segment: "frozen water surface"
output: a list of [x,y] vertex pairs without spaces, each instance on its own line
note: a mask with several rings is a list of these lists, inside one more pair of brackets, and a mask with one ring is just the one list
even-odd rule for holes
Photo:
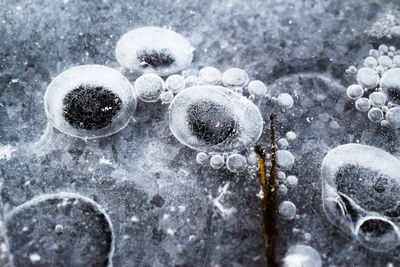
[[[398,178],[394,172],[398,168],[400,115],[397,76],[390,75],[399,67],[400,25],[398,1],[318,1],[255,1],[65,1],[1,0],[0,7],[0,152],[2,223],[0,266],[6,266],[12,259],[16,266],[42,266],[60,264],[66,266],[125,266],[206,265],[265,266],[261,205],[257,163],[252,147],[257,143],[269,147],[269,113],[274,110],[276,142],[284,137],[289,143],[286,149],[294,158],[290,169],[279,168],[287,177],[280,181],[277,208],[282,207],[278,219],[276,259],[286,266],[302,263],[312,266],[400,266],[398,242]],[[143,102],[135,89],[134,94],[138,101],[134,116],[119,118],[124,106],[124,89],[100,73],[95,73],[103,88],[99,90],[92,86],[81,88],[70,79],[64,86],[63,95],[55,95],[52,100],[60,105],[68,92],[78,89],[64,101],[69,108],[84,98],[95,107],[94,95],[103,97],[109,105],[85,116],[71,107],[69,116],[57,116],[68,125],[68,131],[54,123],[55,116],[46,116],[44,96],[47,88],[57,76],[80,65],[104,65],[125,83],[134,85],[140,74],[156,72],[165,83],[162,88],[151,88],[150,102]],[[212,114],[202,113],[203,101],[193,110],[201,127],[185,143],[175,137],[169,126],[169,100],[172,104],[191,86],[216,86],[227,85],[225,97],[210,98],[217,105]],[[325,177],[320,171],[324,157],[349,142],[364,147],[360,153],[348,152],[343,159],[330,161],[329,166],[343,166],[331,182],[339,197],[330,199],[331,209],[325,209]],[[241,123],[254,131],[252,142],[231,138],[229,129],[234,129]],[[355,164],[339,164],[351,155],[354,161],[363,155],[369,155]],[[348,91],[349,86],[359,84],[364,92],[357,89]],[[82,82],[92,76],[76,73]],[[256,119],[242,120],[252,114],[262,114]],[[99,131],[112,127],[100,134],[88,134],[84,131]],[[199,90],[187,99],[206,95]],[[333,223],[327,210],[338,215]],[[101,123],[87,123],[97,115]],[[221,145],[228,136],[230,149]],[[227,168],[241,170],[246,163],[245,171],[234,173]],[[387,95],[383,106],[380,93]],[[182,75],[167,80],[169,74]]]

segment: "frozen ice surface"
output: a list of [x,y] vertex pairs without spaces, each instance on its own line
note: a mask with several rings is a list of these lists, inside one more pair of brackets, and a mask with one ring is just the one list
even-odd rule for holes
[[[213,170],[208,163],[196,164],[196,151],[181,144],[170,132],[168,124],[168,107],[159,103],[138,103],[134,117],[124,129],[111,136],[87,141],[65,135],[54,129],[45,132],[47,120],[43,104],[45,89],[57,75],[74,66],[92,64],[102,64],[115,69],[122,70],[115,57],[116,43],[126,32],[145,26],[165,27],[183,35],[195,49],[190,67],[196,73],[206,65],[226,70],[233,66],[244,69],[252,79],[264,82],[275,97],[282,93],[290,93],[295,102],[292,108],[283,113],[280,108],[274,108],[277,140],[292,130],[298,137],[289,146],[297,161],[288,174],[298,177],[298,187],[291,189],[279,201],[290,200],[297,206],[297,216],[289,222],[278,217],[277,259],[283,259],[288,248],[303,242],[318,251],[324,266],[346,266],[356,262],[361,266],[399,265],[398,250],[382,253],[371,251],[330,223],[322,208],[320,168],[323,157],[332,149],[345,143],[358,142],[381,148],[399,157],[399,131],[392,128],[383,128],[356,110],[353,102],[346,97],[346,88],[355,81],[352,65],[361,64],[370,49],[377,49],[383,42],[370,38],[367,30],[390,10],[396,10],[397,1],[318,1],[254,1],[101,1],[1,0],[0,5],[0,143],[3,219],[15,208],[43,194],[71,192],[91,199],[103,208],[110,218],[115,236],[113,266],[148,265],[212,265],[265,266],[261,220],[260,185],[247,171],[235,175],[224,168]],[[275,105],[265,98],[260,105],[264,121],[264,131],[259,143],[269,145],[268,115]],[[55,225],[62,224],[65,232],[69,229],[65,222],[54,221],[54,225],[41,229],[57,236]],[[32,250],[27,257],[43,260],[49,255]],[[391,37],[391,45],[400,48],[398,39]],[[45,210],[37,209],[39,219],[45,216]],[[0,266],[6,265],[6,256],[0,256]],[[305,241],[302,233],[311,233],[311,239]],[[131,83],[138,77],[125,74]],[[4,253],[5,243],[2,236],[0,248]],[[330,123],[340,125],[339,129],[329,128]],[[57,214],[48,204],[49,214]],[[386,36],[381,27],[374,30]],[[43,137],[39,145],[31,146]],[[319,114],[327,114],[322,121]],[[94,254],[86,253],[87,260]],[[17,231],[14,238],[21,237]]]

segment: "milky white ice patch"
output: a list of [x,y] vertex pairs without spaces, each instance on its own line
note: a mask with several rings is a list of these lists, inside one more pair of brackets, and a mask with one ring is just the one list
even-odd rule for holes
[[123,35],[116,45],[116,56],[119,63],[125,68],[131,71],[141,73],[156,73],[160,75],[166,75],[178,72],[186,68],[191,63],[193,56],[193,49],[189,42],[181,35],[171,30],[157,27],[142,27],[130,31]]
[[136,99],[133,92],[133,88],[129,81],[119,72],[106,66],[98,65],[83,65],[66,70],[55,78],[47,88],[44,99],[46,115],[53,126],[62,132],[77,137],[90,138],[110,135],[124,128],[128,123],[136,108]]
[[1,146],[0,149],[0,159],[10,160],[12,155],[12,153],[16,151],[17,150],[10,145],[4,145],[6,146]]

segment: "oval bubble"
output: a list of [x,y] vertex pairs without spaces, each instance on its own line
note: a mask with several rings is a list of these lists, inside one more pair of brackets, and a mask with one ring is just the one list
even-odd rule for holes
[[88,138],[102,137],[110,135],[124,128],[128,123],[136,108],[136,99],[134,95],[132,85],[122,74],[111,68],[99,65],[83,65],[66,70],[55,78],[48,86],[44,98],[45,110],[48,118],[55,128],[66,134],[77,137]]
[[218,86],[194,86],[186,89],[177,95],[172,102],[169,108],[169,118],[170,128],[175,137],[183,144],[194,149],[209,152],[220,152],[239,151],[254,144],[261,136],[263,124],[263,120],[259,110],[253,103],[246,98],[224,87]]
[[380,82],[380,86],[387,95],[389,100],[394,101],[392,102],[399,103],[400,101],[400,68],[394,68],[384,72],[381,78]]
[[114,249],[114,234],[110,218],[100,206],[92,200],[78,194],[62,192],[55,194],[47,194],[41,195],[11,210],[5,217],[5,226],[10,250],[13,255],[13,261],[16,266],[32,266],[32,264],[40,266],[112,266],[112,257]]
[[178,72],[186,68],[191,63],[193,56],[193,49],[188,41],[181,35],[171,30],[155,27],[144,27],[132,30],[123,35],[116,45],[116,53],[117,61],[125,68],[131,71],[142,73],[156,73],[160,75],[166,75]]
[[394,249],[398,245],[400,234],[398,228],[392,222],[388,220],[383,217],[375,216],[369,216],[363,218],[357,222],[355,230],[355,234],[360,242],[365,246],[372,250],[379,250],[377,251]]

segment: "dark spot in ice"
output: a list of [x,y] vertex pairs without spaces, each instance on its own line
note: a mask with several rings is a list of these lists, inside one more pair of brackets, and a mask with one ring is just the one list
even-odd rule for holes
[[388,99],[397,104],[400,104],[400,90],[397,88],[390,88],[387,90],[388,98]]
[[391,224],[383,220],[375,219],[370,219],[363,222],[364,223],[360,226],[360,230],[365,234],[371,237],[381,237],[386,234],[391,232],[394,230]]
[[343,194],[340,194],[342,200],[346,208],[346,213],[351,216],[349,217],[353,220],[351,221],[356,221],[358,217],[358,213],[356,209],[353,206],[351,202],[347,196]]
[[153,228],[152,233],[153,233],[152,238],[153,239],[159,242],[161,242],[166,236],[166,235],[162,229]]
[[[23,207],[7,219],[5,223],[10,250],[14,257],[14,266],[33,266],[29,256],[33,253],[40,255],[40,266],[107,266],[109,262],[109,254],[112,248],[112,229],[105,215],[95,206],[92,203],[80,198],[68,197],[62,198],[54,197],[37,202],[33,202],[29,205]],[[64,225],[62,234],[54,234],[55,225],[61,222]]]
[[155,50],[142,50],[137,52],[137,57],[138,61],[142,63],[141,67],[146,68],[150,66],[154,68],[165,67],[167,67],[171,65],[175,62],[175,58],[173,57],[171,52],[167,49],[163,49],[159,51]]
[[234,134],[236,122],[232,115],[228,112],[227,108],[218,103],[207,101],[199,101],[194,103],[189,107],[187,112],[188,114],[187,118],[190,129],[196,136],[199,139],[207,144],[217,145],[225,141]]
[[162,207],[165,202],[165,200],[159,195],[155,195],[150,202],[150,204],[155,206],[158,207]]
[[374,186],[373,184],[373,188],[374,188],[376,192],[381,193],[383,193],[385,190],[386,185],[387,187],[388,182],[386,178],[384,177],[378,177],[376,180]]
[[68,93],[63,100],[63,110],[66,121],[72,126],[79,129],[91,130],[95,130],[103,128],[111,124],[114,117],[122,107],[122,101],[118,96],[106,88],[100,87],[84,86],[82,85]]

